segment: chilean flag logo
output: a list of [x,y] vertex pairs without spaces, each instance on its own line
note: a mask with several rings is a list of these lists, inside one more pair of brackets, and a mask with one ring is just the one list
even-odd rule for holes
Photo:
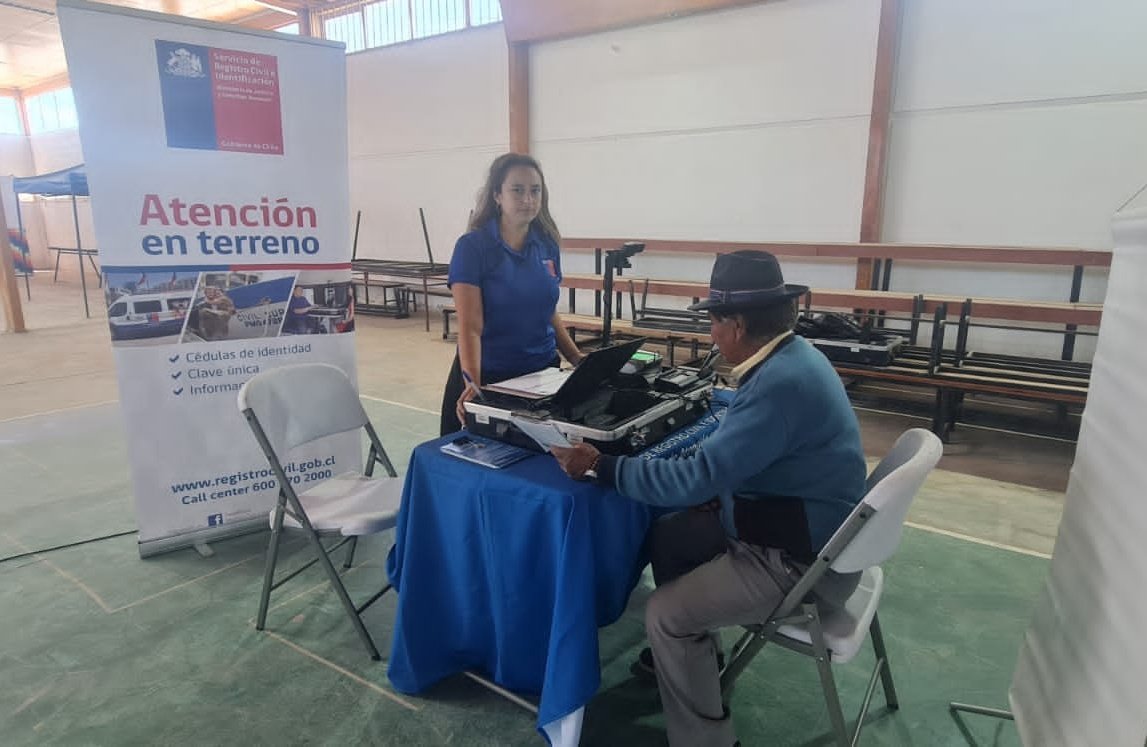
[[543,261],[546,268],[550,276],[556,278],[557,276],[554,260],[550,259],[547,259]]

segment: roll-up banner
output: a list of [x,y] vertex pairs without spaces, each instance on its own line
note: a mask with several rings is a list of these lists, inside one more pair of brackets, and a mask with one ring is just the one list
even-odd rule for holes
[[[73,0],[59,0],[58,13],[92,197],[92,209],[131,465],[141,556],[266,526],[277,492],[277,483],[235,403],[239,387],[256,373],[287,364],[321,361],[339,366],[355,380],[353,296],[350,287],[345,55],[339,44]],[[286,469],[298,486],[362,466],[358,438],[354,435],[317,442],[292,454]]]
[[1147,481],[1147,391],[1143,386],[1147,349],[1143,342],[1143,321],[1147,314],[1147,208],[1118,213],[1113,223],[1114,247],[1088,394],[1047,582],[1021,647],[1008,696],[1022,742],[1032,747],[1141,747],[1147,743],[1147,701],[1143,686],[1147,662],[1147,596],[1144,579],[1147,574],[1147,501],[1143,492]]

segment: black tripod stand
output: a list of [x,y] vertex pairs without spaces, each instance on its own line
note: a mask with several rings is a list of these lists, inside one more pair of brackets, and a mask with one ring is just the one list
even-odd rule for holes
[[605,251],[603,286],[604,304],[602,316],[602,326],[601,347],[607,347],[610,342],[613,302],[613,286],[615,273],[620,269],[632,267],[629,258],[645,249],[645,245],[641,243],[627,242],[617,249]]

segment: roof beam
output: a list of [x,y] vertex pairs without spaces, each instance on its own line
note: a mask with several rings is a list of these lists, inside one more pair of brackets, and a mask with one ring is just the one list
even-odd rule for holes
[[509,43],[541,41],[600,32],[623,27],[680,17],[697,13],[760,3],[766,0],[501,0],[505,32]]

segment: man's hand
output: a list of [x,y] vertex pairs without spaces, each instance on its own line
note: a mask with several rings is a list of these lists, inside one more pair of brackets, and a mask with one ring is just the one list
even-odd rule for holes
[[550,447],[550,451],[564,471],[575,479],[585,479],[587,470],[591,469],[599,457],[600,453],[596,448],[589,444],[582,442],[569,447],[560,447],[556,446]]

